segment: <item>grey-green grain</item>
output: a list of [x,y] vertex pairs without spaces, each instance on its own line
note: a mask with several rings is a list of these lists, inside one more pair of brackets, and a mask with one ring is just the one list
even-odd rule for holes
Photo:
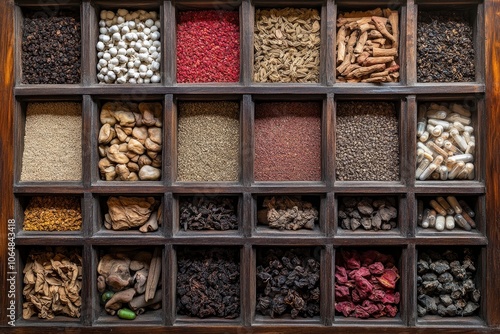
[[240,130],[239,125],[239,102],[217,101],[215,102],[179,102],[179,109],[177,142],[178,166],[177,181],[237,181],[239,177]]

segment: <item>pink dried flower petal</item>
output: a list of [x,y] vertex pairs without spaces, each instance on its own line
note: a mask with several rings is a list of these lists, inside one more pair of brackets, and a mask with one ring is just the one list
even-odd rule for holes
[[343,284],[347,283],[348,279],[347,273],[345,268],[340,266],[336,266],[335,279],[337,284]]
[[355,308],[355,317],[358,318],[365,319],[370,317],[370,314],[360,305],[356,305]]
[[373,274],[381,274],[383,273],[385,268],[383,264],[380,262],[376,262],[372,264],[368,266],[368,268],[372,275]]
[[395,305],[399,304],[400,300],[400,296],[399,292],[395,292],[394,294],[388,293],[385,295],[382,301],[382,303],[387,304],[395,304]]
[[345,286],[335,285],[335,296],[336,300],[343,300],[350,299],[351,297],[350,291],[348,287]]
[[344,302],[335,303],[335,309],[337,312],[341,312],[345,317],[349,317],[353,313],[355,309],[355,305],[351,302],[347,301],[342,301]]

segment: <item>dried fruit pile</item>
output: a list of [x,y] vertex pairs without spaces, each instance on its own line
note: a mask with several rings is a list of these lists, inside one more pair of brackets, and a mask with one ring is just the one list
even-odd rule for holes
[[31,250],[25,266],[23,270],[24,277],[23,282],[24,283],[23,294],[25,300],[23,303],[23,318],[28,319],[36,314],[41,319],[52,319],[58,315],[63,315],[79,319],[82,302],[80,294],[82,286],[82,262],[81,251],[62,247],[51,248],[51,246],[44,249],[35,249]]
[[31,198],[29,203],[24,212],[24,216],[23,229],[27,231],[77,231],[81,229],[82,223],[81,205],[80,198],[68,196],[63,197],[55,196],[36,196]]
[[336,155],[337,160],[336,170],[337,180],[342,181],[392,181],[399,180],[400,176],[398,121],[394,103],[386,102],[337,102]]
[[459,251],[449,250],[442,252],[431,250],[419,252],[419,258],[417,264],[417,299],[418,303],[417,308],[418,316],[422,317],[426,315],[439,315],[443,317],[466,316],[470,316],[476,313],[480,306],[479,303],[481,294],[475,283],[477,257],[469,248],[465,248]]
[[177,24],[177,83],[216,82],[239,82],[240,62],[240,46],[239,13],[235,11],[208,10],[210,11],[192,11],[180,12]]
[[237,318],[240,313],[240,280],[239,251],[235,249],[211,248],[210,249],[204,248],[194,249],[192,247],[181,250],[178,254],[177,287],[177,314],[192,316],[201,318],[212,317],[217,317],[229,319]]
[[57,11],[54,16],[48,17],[46,13],[54,9],[48,10],[44,13],[41,9],[25,13],[23,25],[22,48],[22,65],[23,83],[28,84],[75,84],[80,83],[81,49],[81,28],[79,15],[75,13],[71,13],[63,11]]
[[271,228],[283,230],[296,230],[304,228],[310,230],[314,229],[315,223],[318,219],[318,210],[308,201],[301,200],[300,196],[274,196],[265,198],[262,206],[267,208],[258,212],[258,224],[268,225]]
[[181,228],[185,230],[233,230],[238,229],[237,202],[237,197],[223,197],[219,196],[211,197],[183,197],[180,201],[179,223]]
[[156,103],[106,102],[102,107],[100,115],[101,126],[98,137],[100,159],[98,164],[102,180],[110,181],[139,181],[152,181],[161,179],[162,151],[162,143],[163,139],[162,128],[162,104]]
[[311,317],[319,315],[320,309],[320,262],[312,256],[313,249],[307,248],[286,249],[280,248],[273,249],[266,249],[261,252],[257,261],[257,302],[256,311],[261,314],[269,316],[273,318],[289,313],[293,320],[298,316],[305,317]]
[[390,230],[397,226],[397,218],[398,212],[396,206],[396,199],[393,197],[373,198],[367,197],[345,197],[340,201],[338,214],[339,220],[339,225],[342,229],[351,230],[355,230],[362,226],[366,230],[372,230],[376,231],[381,230]]
[[419,11],[417,25],[417,82],[471,82],[475,81],[475,46],[473,36],[473,27],[469,18],[471,12],[476,10],[451,11],[453,10],[437,11]]
[[283,8],[281,9],[257,9],[255,15],[254,42],[254,82],[313,83],[319,82],[320,52],[320,15],[317,9],[297,8]]
[[322,104],[318,102],[265,102],[256,104],[255,111],[255,149],[254,176],[256,181],[321,181],[321,116]]
[[400,277],[393,256],[372,250],[362,251],[364,252],[342,250],[336,258],[335,285],[335,310],[347,317],[366,318],[395,317],[398,312],[398,305],[400,301],[400,294],[397,290],[397,282]]

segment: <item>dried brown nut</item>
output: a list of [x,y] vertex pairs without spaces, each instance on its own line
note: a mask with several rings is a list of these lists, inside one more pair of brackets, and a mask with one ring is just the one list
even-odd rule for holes
[[112,128],[111,128],[110,124],[104,124],[101,128],[99,132],[99,135],[98,140],[99,144],[106,144],[110,142],[115,136],[115,130]]
[[127,147],[128,150],[140,155],[142,155],[145,151],[146,150],[144,146],[137,140],[132,138],[132,139],[129,140]]
[[123,153],[119,151],[119,145],[115,144],[111,145],[107,153],[107,157],[109,161],[114,162],[118,164],[125,164],[129,162],[129,158]]
[[139,172],[139,178],[142,180],[151,180],[149,181],[159,180],[161,175],[161,170],[157,168],[147,165],[146,165],[142,167],[141,168]]
[[134,127],[133,129],[132,136],[138,140],[142,144],[144,144],[145,141],[148,136],[148,129],[146,126],[142,126],[140,127]]

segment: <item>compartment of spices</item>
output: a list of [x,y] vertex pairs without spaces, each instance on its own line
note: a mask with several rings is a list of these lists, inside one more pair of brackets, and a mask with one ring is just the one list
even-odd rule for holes
[[134,324],[151,323],[161,324],[164,317],[162,307],[163,303],[162,270],[162,247],[130,246],[115,246],[113,247],[100,247],[95,249],[96,278],[95,284],[91,284],[94,288],[94,304],[93,309],[97,311],[97,323],[101,324],[118,323],[124,323],[130,321]]
[[257,213],[257,224],[255,228],[257,233],[271,233],[274,235],[285,235],[290,236],[299,234],[306,235],[317,234],[324,230],[324,223],[320,214],[323,200],[321,196],[313,195],[298,195],[294,194],[280,195],[274,195],[260,196],[256,197]]
[[335,320],[341,322],[349,319],[382,319],[387,323],[400,323],[402,311],[402,297],[404,293],[402,289],[402,283],[405,279],[402,263],[401,249],[385,247],[378,249],[345,247],[336,251],[335,264]]
[[321,315],[320,308],[320,301],[323,297],[320,290],[322,251],[321,247],[258,247],[256,251],[256,312],[255,321],[269,323],[283,322],[290,323],[319,323]]
[[320,10],[315,8],[287,8],[256,8],[255,13],[253,44],[253,82],[258,83],[320,83],[321,17]]
[[83,221],[82,204],[83,200],[82,196],[74,195],[67,195],[63,196],[55,195],[37,195],[35,196],[18,197],[17,201],[20,217],[19,221],[22,222],[22,231],[31,232],[73,232],[77,234],[82,230]]
[[19,123],[18,136],[21,142],[20,150],[22,157],[19,180],[23,182],[40,181],[69,181],[82,182],[82,106],[81,101],[59,101],[55,102],[35,101],[22,101],[19,106],[21,109]]
[[240,178],[240,145],[241,140],[240,123],[240,101],[229,100],[209,101],[194,101],[182,100],[177,102],[177,181],[207,182],[214,181],[230,181],[237,182]]
[[22,84],[79,84],[81,80],[81,30],[80,11],[77,6],[66,6],[57,4],[53,6],[31,7],[21,8],[18,12],[21,27],[17,27],[23,32],[19,45],[22,65],[22,73],[17,73]]
[[176,19],[176,48],[177,64],[176,73],[177,83],[237,82],[240,80],[240,24],[239,19],[240,15],[237,7],[224,9],[177,10]]
[[322,130],[322,101],[313,101],[309,102],[301,101],[257,101],[255,105],[254,134],[254,147],[255,151],[254,158],[254,181],[322,181],[322,154],[321,150]]
[[400,74],[400,64],[399,60],[400,54],[400,41],[399,12],[396,8],[378,8],[364,11],[360,10],[345,11],[340,7],[337,19],[336,52],[335,56],[336,62],[336,82],[359,83],[357,82],[370,83],[398,82]]
[[417,16],[416,47],[417,83],[450,82],[476,82],[478,67],[477,60],[481,54],[480,47],[475,39],[481,39],[484,33],[479,32],[481,23],[477,23],[479,15],[477,5],[461,6],[431,6],[419,5]]
[[222,233],[223,234],[232,233],[236,234],[240,228],[242,219],[242,214],[240,208],[242,208],[242,197],[235,195],[228,195],[224,194],[208,195],[198,194],[191,196],[178,196],[175,202],[178,214],[174,220],[179,222],[174,228],[174,232],[181,234],[187,233],[191,235],[203,235],[203,236]]
[[426,180],[477,180],[481,177],[477,173],[480,153],[479,149],[480,133],[481,129],[478,128],[479,104],[475,98],[466,98],[462,101],[424,102],[418,103],[417,128],[417,140],[416,179],[421,181]]
[[22,318],[30,323],[54,321],[56,323],[66,322],[70,326],[79,323],[85,308],[83,298],[82,288],[84,288],[82,251],[81,247],[49,246],[45,247],[21,247],[18,252],[20,263],[20,275],[23,283],[18,286],[20,296],[22,293]]
[[484,224],[485,218],[484,214],[485,208],[484,196],[467,196],[451,194],[443,194],[445,195],[423,196],[417,197],[417,232],[423,234],[439,232],[448,233],[460,233],[474,234],[486,232]]
[[99,110],[99,130],[97,136],[99,161],[98,166],[101,181],[159,181],[162,177],[162,158],[164,134],[163,129],[163,106],[161,102],[153,101],[124,101],[102,101],[98,102]]
[[163,222],[163,204],[162,197],[158,196],[143,196],[139,195],[133,196],[114,195],[112,196],[102,196],[95,199],[97,213],[96,216],[100,218],[98,222],[97,231],[102,233],[106,233],[115,235],[121,232],[131,234],[148,234],[152,233],[156,234],[161,231]]
[[463,320],[470,324],[474,322],[473,318],[480,322],[479,317],[483,317],[484,295],[484,281],[482,265],[485,254],[478,248],[461,246],[447,247],[443,246],[437,247],[417,247],[417,278],[416,282],[417,288],[417,312],[419,324],[431,324],[436,321],[448,321],[454,324]]
[[400,139],[400,105],[394,101],[349,101],[341,100],[336,102],[336,181],[400,181],[400,152],[401,148]]
[[366,195],[362,196],[339,196],[337,200],[337,230],[339,234],[361,233],[365,232],[369,233],[373,232],[384,233],[400,233],[401,227],[404,221],[401,208],[405,203],[405,198],[393,196],[371,196]]
[[96,8],[96,20],[98,27],[94,28],[99,32],[90,40],[95,41],[95,50],[97,56],[96,71],[97,82],[103,84],[153,84],[162,82],[161,66],[162,60],[161,24],[160,11],[156,8]]
[[177,273],[172,276],[176,278],[176,306],[177,322],[199,322],[202,318],[204,322],[218,322],[233,323],[239,320],[241,312],[240,261],[240,247],[208,247],[178,246],[177,251]]

